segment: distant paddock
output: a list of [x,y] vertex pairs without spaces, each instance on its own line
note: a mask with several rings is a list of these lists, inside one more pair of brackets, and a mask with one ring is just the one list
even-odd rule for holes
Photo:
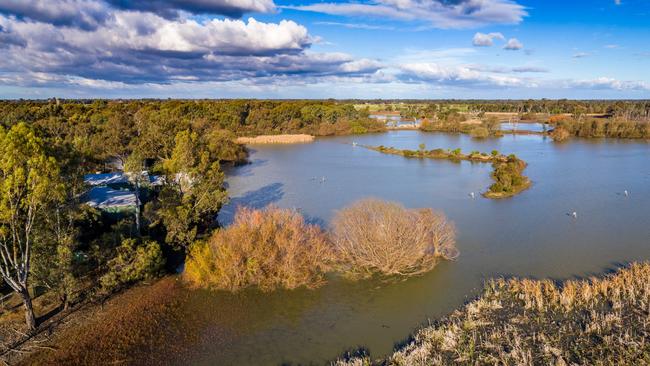
[[282,135],[262,135],[254,137],[240,137],[236,139],[236,142],[242,144],[281,144],[304,143],[313,142],[315,138],[311,135],[303,134],[284,134]]

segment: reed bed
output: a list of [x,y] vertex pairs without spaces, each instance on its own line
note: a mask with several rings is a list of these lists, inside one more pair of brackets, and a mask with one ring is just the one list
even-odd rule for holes
[[240,144],[285,144],[302,143],[306,143],[313,142],[315,138],[314,136],[306,134],[284,134],[280,135],[262,135],[254,137],[240,137],[236,139],[236,142]]
[[482,295],[448,317],[421,329],[414,336],[412,341],[385,359],[373,361],[366,356],[336,361],[336,366],[368,365],[372,364],[391,365],[591,365],[650,365],[650,263],[637,263],[608,276],[583,280],[572,280],[559,284],[549,280],[513,279],[496,279],[488,282]]

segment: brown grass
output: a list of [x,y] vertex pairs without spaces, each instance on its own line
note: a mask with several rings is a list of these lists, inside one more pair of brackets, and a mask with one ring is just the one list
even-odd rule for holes
[[[175,277],[167,277],[152,284],[137,286],[113,297],[101,305],[89,304],[84,308],[69,315],[64,324],[58,326],[53,337],[46,341],[37,339],[36,353],[22,355],[23,359],[17,364],[26,365],[104,365],[115,364],[152,365],[164,363],[170,356],[179,352],[182,345],[194,336],[191,332],[169,335],[160,333],[160,323],[177,321],[172,314],[180,313],[174,309],[180,305],[180,299],[177,295],[182,288]],[[148,353],[146,349],[164,349],[165,353]]]
[[233,224],[226,228],[217,230],[206,244],[196,244],[192,249],[186,265],[184,276],[188,283],[193,286],[234,291],[253,286],[267,291],[279,288],[292,289],[303,286],[311,288],[321,285],[324,281],[324,273],[328,272],[331,259],[331,248],[324,234],[318,226],[305,223],[303,218],[297,211],[270,207],[263,210],[244,208],[238,210]]
[[240,144],[285,144],[302,143],[306,143],[313,142],[315,138],[311,135],[303,134],[285,134],[281,135],[262,135],[254,137],[240,137],[236,139],[236,142]]
[[[411,342],[386,359],[372,362],[372,364],[397,365],[636,365],[650,365],[650,263],[636,264],[607,277],[567,281],[559,285],[550,280],[504,279],[488,281],[482,296],[441,321],[418,331]],[[364,357],[336,363],[341,366],[371,364],[370,358]]]
[[332,222],[332,237],[337,259],[341,265],[344,273],[352,277],[369,277],[376,274],[387,276],[400,275],[404,276],[420,274],[431,270],[442,259],[452,259],[458,255],[455,245],[455,232],[454,227],[445,216],[430,209],[406,209],[401,204],[371,199],[367,199],[355,203],[337,213]]

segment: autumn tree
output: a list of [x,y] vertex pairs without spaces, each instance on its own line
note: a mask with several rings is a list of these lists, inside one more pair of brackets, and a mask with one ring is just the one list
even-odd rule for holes
[[31,258],[34,245],[39,245],[35,241],[35,229],[39,220],[43,218],[47,208],[61,197],[62,187],[59,178],[59,170],[56,160],[45,152],[43,141],[35,135],[34,131],[26,124],[20,122],[7,131],[0,129],[0,207],[0,273],[3,279],[21,298],[24,304],[26,324],[30,331],[36,330],[36,320],[29,291]]

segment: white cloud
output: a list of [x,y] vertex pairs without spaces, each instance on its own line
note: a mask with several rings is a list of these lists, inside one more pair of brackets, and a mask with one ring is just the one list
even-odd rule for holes
[[523,48],[524,47],[522,43],[517,39],[515,38],[510,38],[506,44],[504,45],[503,49],[508,50],[519,50]]
[[394,30],[395,28],[391,26],[374,25],[370,24],[360,23],[346,23],[336,22],[318,21],[313,24],[319,25],[338,26],[351,29],[379,30]]
[[363,2],[320,3],[298,6],[284,6],[284,8],[323,13],[336,15],[389,18],[404,21],[421,21],[439,28],[468,28],[491,24],[518,24],[528,15],[524,7],[511,0],[459,0],[455,1],[439,0],[376,0]]
[[402,79],[406,81],[432,82],[441,84],[465,86],[478,85],[494,87],[495,86],[502,87],[525,86],[527,85],[523,79],[515,77],[503,75],[496,75],[479,71],[466,66],[452,66],[435,63],[412,63],[398,66],[403,74]]
[[473,38],[473,45],[480,47],[486,47],[493,46],[495,39],[506,40],[502,33],[496,32],[485,34],[486,33],[477,32]]
[[603,89],[610,89],[619,91],[628,90],[637,90],[646,91],[650,90],[650,84],[642,81],[623,81],[607,77],[599,77],[599,78],[588,80],[580,80],[570,81],[568,84],[569,87],[576,88]]
[[[340,53],[309,53],[308,49],[314,40],[305,27],[291,21],[283,20],[277,23],[264,23],[251,18],[247,20],[214,19],[202,22],[188,18],[168,19],[155,14],[129,11],[114,11],[110,18],[92,30],[0,16],[1,40],[11,39],[0,46],[4,56],[0,64],[6,80],[14,80],[17,85],[64,83],[83,83],[87,86],[100,81],[134,84],[155,83],[169,83],[175,81],[218,81],[251,78],[264,78],[281,75],[307,79],[335,75],[346,77],[375,73],[381,66],[377,61],[366,59],[357,60],[352,56]],[[53,76],[48,80],[35,76],[39,74]]]

